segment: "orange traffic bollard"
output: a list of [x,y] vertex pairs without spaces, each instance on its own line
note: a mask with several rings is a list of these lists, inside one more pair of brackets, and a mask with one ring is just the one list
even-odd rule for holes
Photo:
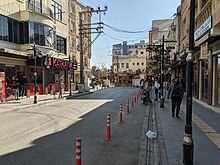
[[122,104],[120,104],[120,124],[122,124]]
[[77,138],[76,141],[76,165],[81,165],[81,138]]
[[111,141],[111,137],[110,124],[110,115],[108,112],[107,117],[107,128],[106,137],[106,141]]
[[129,99],[127,99],[126,112],[128,115],[129,111]]

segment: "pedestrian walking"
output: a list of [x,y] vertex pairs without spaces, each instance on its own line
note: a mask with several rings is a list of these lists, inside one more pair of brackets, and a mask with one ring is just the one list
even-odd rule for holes
[[154,84],[155,98],[156,96],[155,101],[158,100],[158,90],[159,92],[160,85],[157,80],[156,78]]
[[11,86],[13,90],[14,99],[16,100],[20,100],[19,97],[19,85],[18,78],[12,77],[12,82]]
[[144,85],[145,83],[144,79],[141,79],[140,82],[140,89],[143,90],[144,89]]
[[176,111],[176,117],[179,118],[180,118],[179,115],[181,103],[184,93],[183,85],[179,82],[178,78],[175,78],[175,80],[172,80],[172,84],[170,86],[168,93],[168,100],[171,95],[172,105],[172,116],[174,119],[175,109]]
[[28,81],[25,76],[24,74],[20,80],[20,96],[23,97],[24,97],[25,91]]
[[60,79],[59,84],[59,94],[58,99],[63,98],[62,93],[62,88],[63,82],[62,84],[62,79]]

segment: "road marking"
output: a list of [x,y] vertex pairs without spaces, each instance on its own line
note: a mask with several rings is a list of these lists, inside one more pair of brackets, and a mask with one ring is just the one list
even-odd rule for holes
[[[202,132],[206,134],[211,141],[220,149],[220,134],[216,131],[203,120],[199,117],[196,114],[192,113],[192,120],[197,126],[198,127],[202,130]],[[184,113],[186,113],[186,107],[187,106],[183,105],[183,108],[181,108]]]

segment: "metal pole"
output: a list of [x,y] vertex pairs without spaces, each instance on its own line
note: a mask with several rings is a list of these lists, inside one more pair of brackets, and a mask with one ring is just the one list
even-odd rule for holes
[[36,48],[34,43],[34,104],[38,103],[37,102],[37,93],[36,95],[37,89],[37,78],[36,65],[36,59],[37,57],[36,52]]
[[161,53],[162,51],[161,56],[162,56],[161,59],[161,95],[160,104],[160,108],[164,108],[164,103],[163,88],[163,79],[164,65],[164,36],[163,34],[162,43],[162,49]]
[[82,34],[83,36],[82,31],[82,14],[83,13],[79,12],[79,28],[80,42],[80,84],[84,84],[83,73],[83,68],[84,70],[83,63],[83,40],[82,42],[83,39]]
[[186,116],[186,120],[185,131],[183,141],[183,161],[184,165],[193,165],[194,144],[192,136],[192,89],[193,69],[193,65],[194,57],[193,53],[194,43],[194,34],[195,14],[195,0],[191,0],[190,3],[190,23],[189,42],[189,51],[186,59],[187,61],[187,89]]
[[117,61],[117,82],[119,85],[119,62],[118,64],[119,60],[117,55],[116,57]]
[[70,87],[69,96],[72,96],[71,81],[72,83],[72,68],[70,66],[73,66],[71,65],[70,54],[69,56],[69,66],[70,78]]

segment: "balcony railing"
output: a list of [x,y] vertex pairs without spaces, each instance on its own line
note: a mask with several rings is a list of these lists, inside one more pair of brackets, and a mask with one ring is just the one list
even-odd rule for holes
[[201,10],[201,12],[200,10],[197,16],[196,19],[195,23],[196,21],[196,28],[199,28],[208,18],[208,17],[212,15],[212,0],[209,0]]

